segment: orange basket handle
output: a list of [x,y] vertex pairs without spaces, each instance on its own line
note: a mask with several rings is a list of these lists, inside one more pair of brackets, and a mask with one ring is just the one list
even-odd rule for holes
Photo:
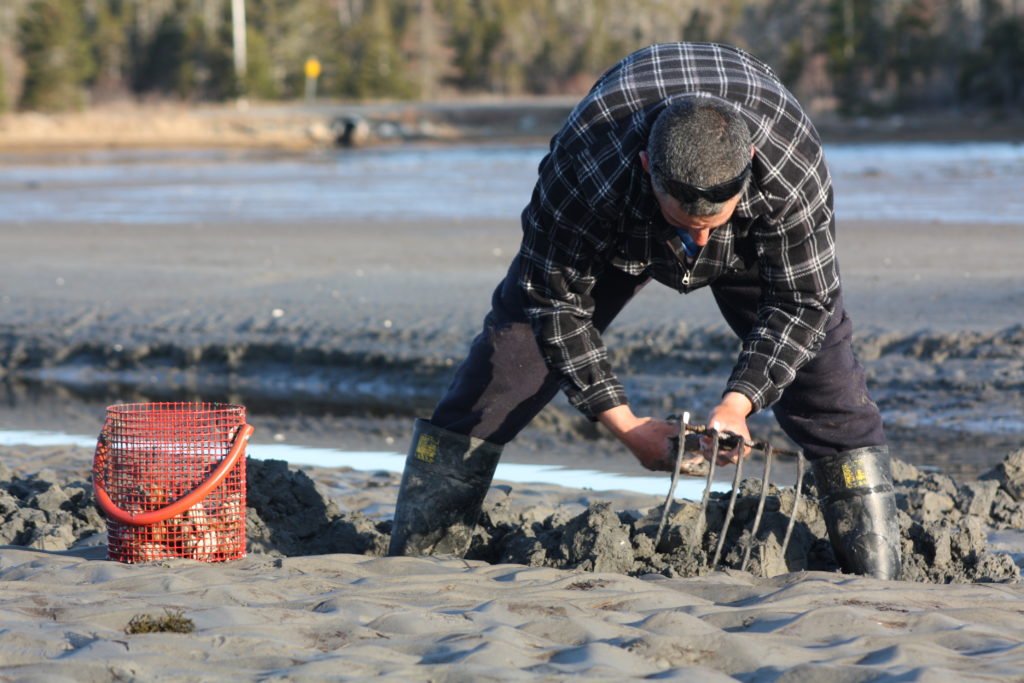
[[166,506],[157,510],[145,512],[128,512],[118,507],[111,499],[105,489],[102,479],[94,481],[94,490],[99,506],[107,517],[119,523],[138,526],[149,525],[164,521],[180,514],[203,500],[211,490],[220,484],[245,450],[246,445],[254,430],[251,425],[246,424],[241,426],[229,453],[208,478],[187,494]]

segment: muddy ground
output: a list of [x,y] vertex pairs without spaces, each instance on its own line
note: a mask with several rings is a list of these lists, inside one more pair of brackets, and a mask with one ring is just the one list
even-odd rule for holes
[[[95,435],[107,403],[146,400],[226,400],[245,404],[257,429],[254,443],[275,441],[356,450],[404,451],[413,418],[428,414],[479,327],[493,289],[519,244],[516,221],[455,221],[442,222],[226,223],[152,226],[70,223],[0,225],[0,429],[31,429]],[[883,412],[895,456],[919,467],[975,477],[1024,444],[1024,329],[1017,313],[1024,308],[1019,225],[846,222],[839,226],[839,246],[847,306],[855,325],[855,346],[868,373],[869,387]],[[630,304],[606,335],[612,360],[637,411],[657,416],[688,410],[699,419],[718,398],[738,348],[705,290],[684,296],[651,284]],[[540,462],[629,472],[638,468],[622,448],[558,398],[506,452],[505,462]],[[768,412],[751,420],[755,436],[788,445]],[[971,234],[971,250],[957,247],[964,234]]]
[[[120,402],[211,400],[245,404],[256,429],[255,443],[283,440],[295,445],[327,446],[343,450],[404,452],[414,417],[427,416],[449,380],[461,343],[473,336],[469,324],[458,331],[408,330],[400,333],[287,330],[274,326],[262,331],[161,329],[158,342],[149,328],[117,329],[115,321],[99,316],[80,333],[80,320],[45,330],[30,325],[31,332],[0,322],[0,355],[8,374],[0,384],[0,428],[41,430],[90,435],[98,432],[107,405]],[[869,374],[869,386],[886,419],[893,454],[924,469],[975,477],[1021,444],[1024,409],[1024,325],[977,332],[938,331],[882,332],[867,330],[856,338],[857,351]],[[693,329],[681,322],[667,332],[643,328],[608,333],[611,355],[637,412],[662,417],[688,409],[696,422],[719,395],[738,345],[727,331],[710,326]],[[505,462],[526,462],[641,473],[620,445],[558,397],[506,451]],[[793,448],[768,411],[751,418],[751,433],[782,448]]]
[[[782,546],[796,498],[796,489],[770,486],[756,537],[750,536],[761,493],[760,479],[743,480],[724,542],[719,541],[732,492],[712,492],[703,521],[697,502],[678,500],[672,503],[662,537],[657,534],[664,507],[624,509],[596,494],[584,500],[524,504],[513,485],[493,486],[468,558],[496,562],[637,575],[656,573],[668,576],[694,576],[719,568],[744,569],[764,577],[793,571],[838,570],[817,502],[813,475],[807,474],[797,506],[791,539],[783,554]],[[903,580],[942,583],[980,581],[1016,581],[1021,572],[1010,553],[992,551],[987,538],[991,531],[1024,529],[1024,448],[978,479],[961,483],[946,475],[926,474],[903,462],[896,463],[897,497],[903,541]],[[319,552],[350,552],[380,554],[386,547],[390,524],[343,511],[352,508],[344,499],[314,494],[312,482],[279,462],[250,462],[250,482],[256,492],[250,511],[250,542],[265,551],[297,554],[319,545]],[[316,534],[306,527],[282,534],[283,527],[301,523],[294,506],[325,510],[326,527]],[[364,488],[391,488],[395,479],[380,474],[364,477]],[[292,506],[279,507],[282,490],[296,492]],[[274,534],[294,545],[278,545]],[[720,551],[720,565],[710,564]],[[308,546],[298,540],[305,534]],[[573,508],[586,504],[582,513]]]
[[[803,570],[835,571],[837,567],[817,505],[813,475],[806,475],[789,546],[782,552],[796,490],[771,486],[765,497],[764,517],[753,540],[750,532],[760,497],[760,480],[743,480],[717,565],[710,565],[718,549],[730,492],[712,492],[704,519],[696,502],[677,500],[671,504],[667,524],[659,540],[657,533],[664,507],[652,497],[582,491],[553,486],[510,485],[499,481],[492,487],[468,558],[483,561],[635,575],[696,576],[716,568],[744,569],[762,577]],[[903,542],[903,580],[938,583],[1020,580],[1018,561],[1024,526],[1024,448],[1008,455],[1000,464],[976,480],[962,481],[935,473],[926,474],[903,462],[894,465]],[[386,552],[391,523],[385,512],[397,493],[398,475],[393,473],[298,469],[280,461],[247,460],[247,551],[282,556],[346,553],[380,556]],[[0,448],[0,543],[60,551],[80,545],[105,544],[106,524],[93,499],[86,448]],[[990,538],[1001,531],[1015,539],[1011,550],[991,544]]]

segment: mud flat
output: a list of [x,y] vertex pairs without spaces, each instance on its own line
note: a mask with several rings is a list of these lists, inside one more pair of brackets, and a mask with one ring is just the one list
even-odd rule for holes
[[[281,433],[292,443],[328,444],[344,450],[404,450],[412,418],[429,412],[479,326],[493,289],[517,246],[518,228],[514,221],[371,222],[229,223],[146,226],[82,223],[0,224],[0,363],[4,401],[0,427],[96,434],[105,404],[116,401],[209,399],[238,401],[250,406],[259,441]],[[881,222],[843,222],[839,237],[848,308],[855,322],[855,345],[868,373],[870,389],[883,412],[895,455],[914,465],[975,477],[1024,443],[1024,330],[1016,314],[1024,305],[1019,226],[918,224]],[[738,347],[705,291],[683,297],[654,284],[641,293],[607,333],[611,357],[637,410],[660,416],[688,410],[698,417],[717,399]],[[627,470],[634,466],[619,446],[559,399],[507,450],[506,459]],[[752,421],[756,435],[786,445],[769,413]],[[956,248],[963,234],[970,234],[971,249]]]
[[[721,536],[730,493],[713,491],[703,520],[697,502],[679,500],[672,502],[662,538],[656,534],[665,500],[639,493],[582,491],[549,484],[496,483],[488,495],[482,519],[468,557],[495,564],[508,563],[634,575],[696,576],[729,566],[767,577],[794,571],[837,571],[818,506],[813,476],[805,474],[791,541],[784,554],[781,547],[797,497],[794,488],[768,487],[764,516],[754,538],[751,534],[761,491],[760,478],[744,479],[739,488],[734,517],[725,533],[720,566],[710,566]],[[1016,532],[1024,542],[1024,452],[1021,448],[977,480],[960,481],[897,461],[894,471],[903,536],[903,580],[940,583],[1020,580],[1014,554],[991,547],[988,538],[995,532]],[[248,459],[248,551],[281,556],[345,553],[385,555],[399,474],[291,467],[283,461]],[[105,523],[96,507],[87,475],[89,452],[80,448],[4,448],[0,484],[4,492],[1,542],[47,550],[66,550],[106,532]],[[52,465],[29,472],[29,463]]]

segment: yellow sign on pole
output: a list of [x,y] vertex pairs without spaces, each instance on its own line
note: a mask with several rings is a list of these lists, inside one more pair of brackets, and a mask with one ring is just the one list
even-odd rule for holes
[[321,63],[316,57],[309,57],[306,61],[304,66],[305,76],[305,99],[307,103],[311,103],[316,98],[316,90],[317,80],[321,72]]
[[321,63],[316,57],[309,57],[305,63],[305,74],[308,79],[317,79],[321,72]]

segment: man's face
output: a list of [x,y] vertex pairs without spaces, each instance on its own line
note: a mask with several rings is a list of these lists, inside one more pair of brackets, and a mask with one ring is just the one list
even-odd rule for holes
[[732,216],[741,198],[739,194],[724,203],[722,212],[707,216],[693,216],[684,212],[676,199],[655,189],[654,192],[664,219],[670,226],[685,229],[693,240],[698,246],[704,246],[708,241],[712,231],[728,222]]
[[[717,214],[706,216],[694,216],[683,211],[679,201],[654,187],[654,192],[664,219],[670,226],[687,230],[690,236],[698,246],[704,246],[708,241],[712,230],[728,222],[735,210],[741,198],[741,193],[723,203],[723,210]],[[640,151],[640,158],[644,169],[649,175],[651,172],[649,158],[645,151]]]

